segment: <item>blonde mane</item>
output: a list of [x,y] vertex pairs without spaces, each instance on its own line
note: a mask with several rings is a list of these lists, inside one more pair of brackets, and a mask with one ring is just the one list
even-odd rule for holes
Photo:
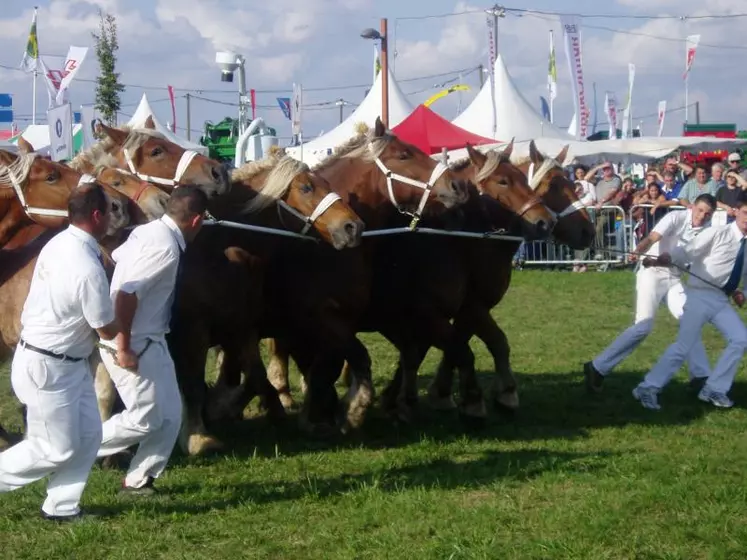
[[314,171],[325,169],[331,166],[341,159],[355,158],[360,159],[365,162],[372,162],[381,155],[389,143],[393,140],[394,136],[387,134],[379,137],[375,136],[375,131],[369,131],[364,134],[359,134],[351,138],[346,142],[335,148],[333,152],[314,167]]
[[[18,154],[17,158],[9,165],[0,162],[0,183],[7,189],[11,189],[14,181],[21,185],[26,181],[33,165],[39,154],[35,152],[24,154]],[[13,193],[12,189],[10,192]]]
[[[70,167],[77,170],[86,166],[95,168],[112,167],[117,168],[119,165],[115,156],[111,153],[114,148],[120,147],[114,140],[107,136],[100,141],[89,148],[79,153],[70,163]],[[144,145],[146,141],[152,138],[156,138],[167,140],[164,135],[154,129],[140,128],[135,128],[125,125],[117,129],[128,133],[125,141],[121,148],[132,153]]]
[[[511,163],[509,158],[505,157],[503,151],[491,150],[485,154],[486,158],[485,164],[482,167],[476,174],[475,181],[478,185],[480,183],[492,175],[501,163]],[[467,157],[450,164],[450,168],[456,171],[460,171],[471,164],[471,159]]]
[[270,171],[261,188],[245,208],[245,212],[252,214],[259,212],[270,206],[283,197],[288,191],[294,179],[301,173],[309,172],[309,167],[302,162],[288,156],[280,158],[270,158],[254,163],[246,165],[232,173],[232,180],[236,180],[236,176],[241,175],[245,177],[241,180],[249,180],[266,170]]

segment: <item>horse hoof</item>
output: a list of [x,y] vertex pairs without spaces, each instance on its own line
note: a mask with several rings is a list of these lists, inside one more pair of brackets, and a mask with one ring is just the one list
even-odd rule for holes
[[289,393],[279,393],[279,398],[281,403],[283,407],[286,411],[291,411],[296,408],[296,404],[292,397]]
[[465,428],[469,431],[474,430],[481,430],[486,427],[487,422],[487,418],[484,416],[476,416],[467,414],[464,410],[459,410],[459,417],[460,421]]
[[487,418],[487,408],[484,399],[479,399],[478,401],[470,403],[462,403],[459,409],[460,416],[462,416],[479,419],[483,419]]
[[498,393],[495,398],[496,406],[501,408],[505,408],[513,411],[518,410],[519,406],[519,400],[518,393],[515,389],[513,390],[509,390]]
[[209,435],[199,434],[194,434],[189,436],[187,447],[187,451],[190,456],[197,456],[204,455],[210,452],[214,452],[223,449],[224,445],[221,441],[214,437]]
[[103,470],[126,470],[129,466],[132,459],[133,455],[130,451],[124,451],[120,453],[105,457],[101,460],[100,467]]

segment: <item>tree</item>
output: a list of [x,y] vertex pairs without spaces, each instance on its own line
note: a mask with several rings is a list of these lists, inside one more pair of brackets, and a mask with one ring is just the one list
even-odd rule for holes
[[99,10],[100,24],[98,33],[94,32],[91,34],[96,42],[96,55],[99,62],[100,72],[96,80],[96,109],[108,125],[112,126],[117,124],[117,113],[121,107],[121,100],[120,95],[126,88],[119,82],[119,73],[115,72],[118,48],[116,20],[115,16]]

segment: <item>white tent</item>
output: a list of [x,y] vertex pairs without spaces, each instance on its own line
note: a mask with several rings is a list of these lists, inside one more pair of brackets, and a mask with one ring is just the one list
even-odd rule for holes
[[[286,153],[291,156],[313,166],[330,154],[334,148],[346,142],[356,135],[356,125],[361,122],[373,128],[377,117],[381,116],[382,100],[382,74],[380,71],[374,83],[363,101],[349,117],[332,130],[302,145],[286,148]],[[411,114],[414,108],[399,87],[390,71],[388,84],[389,98],[389,129],[393,128]]]
[[[36,152],[45,155],[49,155],[49,150],[51,143],[49,133],[49,125],[45,124],[31,124],[20,134],[9,141],[15,145],[19,136],[23,137],[25,140],[31,144]],[[80,149],[82,145],[82,124],[73,124],[73,141],[74,149]]]
[[170,141],[186,149],[195,151],[204,155],[208,155],[208,148],[199,144],[194,143],[173,133],[158,120],[149,103],[146,94],[144,93],[137,109],[127,124],[134,128],[140,128],[144,127],[146,119],[151,115],[156,129],[156,130],[162,134]]
[[519,141],[541,138],[550,138],[569,139],[568,133],[557,128],[542,117],[518,90],[507,70],[501,54],[496,57],[494,68],[495,82],[496,130],[493,134],[493,107],[490,80],[488,79],[470,105],[454,120],[453,124],[478,135],[502,141],[510,141],[512,137]]
[[[647,163],[664,157],[677,150],[696,151],[723,149],[731,151],[747,146],[747,139],[724,139],[712,137],[641,137],[625,139],[614,139],[595,141],[562,140],[553,138],[540,138],[535,141],[536,146],[542,153],[555,157],[566,144],[570,146],[566,160],[560,163],[565,165],[575,162],[587,164],[595,164],[605,160],[624,164]],[[529,153],[529,141],[514,143],[512,159],[526,157]],[[465,148],[449,152],[449,161],[456,161],[467,156]],[[505,142],[476,147],[481,151],[504,148]]]

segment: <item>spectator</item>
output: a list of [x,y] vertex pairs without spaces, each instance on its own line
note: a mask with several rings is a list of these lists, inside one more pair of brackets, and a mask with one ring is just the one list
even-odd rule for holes
[[719,189],[725,186],[727,182],[724,180],[724,176],[725,166],[721,163],[714,163],[711,168],[711,177],[710,182],[715,189],[717,193]]
[[675,180],[675,183],[681,185],[693,174],[693,168],[684,162],[678,161],[677,157],[673,156],[666,159],[664,166],[664,170],[660,175],[657,171],[657,178],[662,184],[664,181],[663,174],[667,172],[671,173]]
[[735,171],[740,174],[743,178],[747,179],[747,170],[741,164],[741,157],[739,153],[735,152],[728,155],[727,161],[728,167],[730,171]]
[[[590,181],[596,174],[600,170],[602,170],[602,177],[595,185],[597,203],[595,207],[596,234],[595,243],[598,247],[604,247],[607,245],[606,234],[613,231],[613,223],[610,219],[614,220],[614,212],[609,210],[605,211],[601,210],[603,206],[612,204],[612,202],[621,189],[622,183],[620,177],[616,175],[610,162],[605,162],[592,168],[586,175],[585,180]],[[604,259],[604,254],[601,252],[594,255],[598,258]]]
[[718,208],[725,210],[727,214],[727,223],[731,223],[734,219],[736,212],[736,204],[741,192],[747,185],[747,181],[740,176],[737,172],[730,170],[726,173],[726,185],[720,188],[716,196],[717,204]]
[[703,194],[707,194],[716,195],[716,191],[713,184],[709,183],[707,179],[707,172],[705,167],[701,165],[697,165],[694,172],[694,178],[687,181],[683,186],[679,195],[679,200],[682,205],[690,208],[697,197]]
[[595,186],[589,182],[584,180],[576,180],[575,183],[576,188],[575,193],[584,206],[590,207],[595,205],[597,201]]

